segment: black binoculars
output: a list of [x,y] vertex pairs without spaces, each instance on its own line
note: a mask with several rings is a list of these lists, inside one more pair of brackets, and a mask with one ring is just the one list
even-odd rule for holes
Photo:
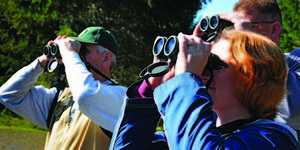
[[177,56],[179,49],[179,45],[177,37],[173,35],[168,38],[162,36],[158,36],[156,39],[154,43],[153,50],[153,55],[158,58],[161,59],[169,59],[174,60],[178,57]]
[[141,71],[140,76],[141,78],[158,77],[163,75],[168,72],[171,67],[176,63],[177,56],[179,51],[179,42],[177,36],[173,35],[168,38],[163,36],[158,36],[155,40],[152,51],[154,56],[158,58],[159,59],[164,59],[169,61],[165,62],[167,61],[161,61],[151,64],[145,68]]
[[163,75],[168,72],[170,68],[175,62],[177,58],[177,55],[179,51],[179,46],[177,36],[175,36],[173,35],[168,38],[163,36],[158,36],[155,40],[152,51],[154,56],[160,59],[170,60],[167,62],[162,61],[151,64],[145,68],[140,72],[140,77],[146,79],[144,78],[154,77],[158,77]]
[[210,32],[218,31],[222,30],[227,27],[235,25],[231,22],[223,19],[221,19],[219,15],[212,15],[214,16],[202,18],[200,21],[200,30],[207,33],[212,33]]
[[43,53],[45,55],[49,58],[52,57],[60,58],[61,57],[60,55],[59,48],[57,44],[52,44],[54,45],[48,45],[44,46]]
[[[168,38],[163,36],[158,36],[155,40],[154,45],[152,51],[154,56],[160,59],[164,59],[166,60],[168,59],[172,61],[177,59],[177,55],[179,51],[179,42],[177,36],[173,35]],[[206,38],[201,37],[204,41],[208,42],[212,42],[208,40],[212,40],[216,37],[214,36],[212,37],[204,37]]]
[[[57,59],[60,58],[61,58],[60,52],[59,50],[59,46],[56,44],[52,44],[54,45],[48,45],[44,46],[43,50],[43,54],[49,58],[54,58],[52,59],[48,62],[46,67],[46,71],[53,72],[55,70],[59,71],[59,70],[64,67],[60,67],[64,65],[63,64],[59,64]],[[85,54],[87,51],[87,50],[85,46],[81,46],[79,53],[80,56],[85,56]]]
[[[153,55],[158,58],[168,60],[167,62],[165,61],[161,61],[153,63],[143,69],[140,73],[140,77],[144,79],[151,77],[158,77],[163,75],[167,73],[170,69],[176,62],[177,57],[179,50],[179,43],[177,38],[178,37],[173,35],[168,38],[163,36],[158,36],[155,40],[153,48]],[[219,58],[213,54],[210,54],[208,61],[205,67],[206,69],[211,70],[218,70],[223,65]]]
[[[59,46],[56,44],[52,44],[54,45],[48,45],[44,46],[43,50],[43,54],[47,56],[49,58],[55,58],[53,59],[48,62],[47,62],[45,70],[51,72],[53,72],[55,70],[59,72],[64,72],[64,66],[62,65],[64,64],[59,64],[58,60],[57,59],[57,58],[61,58],[60,52],[59,50]],[[63,69],[61,69],[59,68],[63,68]]]

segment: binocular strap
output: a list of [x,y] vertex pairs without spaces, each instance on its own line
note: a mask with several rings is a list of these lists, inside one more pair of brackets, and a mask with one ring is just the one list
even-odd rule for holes
[[205,85],[207,90],[210,86],[213,80],[213,70],[211,69],[209,69],[211,76],[210,76],[208,81],[207,81]]

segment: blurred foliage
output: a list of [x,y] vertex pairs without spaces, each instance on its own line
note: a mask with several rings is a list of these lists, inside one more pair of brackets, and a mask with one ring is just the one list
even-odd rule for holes
[[[120,53],[117,57],[117,67],[111,76],[121,85],[128,86],[139,78],[139,74],[141,70],[152,62],[152,48],[155,38],[160,35],[165,36],[176,35],[180,32],[191,34],[193,29],[192,22],[197,10],[201,9],[201,2],[198,0],[192,0],[188,2],[177,0],[133,0],[129,1],[115,0],[75,0],[71,1],[51,0],[0,0],[0,59],[1,63],[0,68],[0,86],[6,82],[13,74],[23,67],[29,64],[38,57],[42,55],[42,49],[50,40],[54,40],[59,35],[76,36],[87,27],[92,26],[101,26],[112,32],[118,41],[121,47]],[[42,85],[48,88],[55,86],[56,74],[46,72],[41,75],[35,85]],[[14,117],[19,116],[5,109],[0,103],[0,110],[4,109],[4,113]]]
[[0,112],[0,128],[7,127],[13,128],[18,127],[20,129],[28,129],[26,130],[32,129],[42,131],[46,131],[46,130],[36,125],[35,125],[28,121],[20,117],[7,109],[3,110],[5,111]]
[[[10,78],[15,72],[35,59],[42,54],[42,49],[50,40],[54,40],[59,35],[76,36],[88,26],[102,26],[113,33],[119,42],[121,50],[117,58],[117,68],[112,74],[115,79],[122,85],[128,86],[139,78],[138,75],[141,70],[152,62],[152,48],[155,37],[160,35],[165,36],[176,35],[180,32],[191,34],[193,29],[192,22],[197,10],[201,9],[201,4],[207,2],[202,0],[192,0],[188,2],[177,0],[133,0],[129,1],[115,0],[73,0],[72,2],[56,0],[0,0],[0,59],[1,63],[0,68],[0,86]],[[285,52],[289,52],[295,48],[300,46],[300,15],[300,5],[299,0],[279,0],[279,4],[282,11],[283,21],[283,25],[280,44]],[[53,73],[44,73],[39,79],[37,83],[49,87],[53,86],[55,81]]]
[[280,40],[280,46],[284,51],[285,52],[291,52],[293,49],[298,48],[300,47],[300,0],[279,0],[278,2],[282,13],[283,25]]
[[[88,26],[101,26],[113,33],[118,41],[121,47],[120,53],[117,57],[117,68],[112,74],[115,79],[122,85],[128,86],[139,78],[138,75],[141,70],[152,62],[152,47],[156,36],[161,35],[165,36],[176,35],[180,32],[191,34],[193,29],[191,24],[197,10],[201,9],[201,4],[199,0],[192,0],[188,2],[177,0],[133,0],[129,1],[115,0],[73,0],[73,2],[57,0],[0,0],[0,32],[1,36],[0,47],[0,58],[1,62],[0,85],[7,81],[9,77],[22,67],[28,64],[42,54],[42,49],[50,40],[54,40],[59,35],[76,36]],[[56,74],[44,73],[39,79],[37,83],[49,87],[53,86],[55,81],[52,77]]]

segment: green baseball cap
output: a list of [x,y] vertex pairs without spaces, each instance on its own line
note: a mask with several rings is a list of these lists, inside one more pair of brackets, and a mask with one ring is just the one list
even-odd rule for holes
[[78,37],[69,37],[83,43],[89,43],[93,44],[100,45],[106,48],[112,52],[116,55],[118,54],[120,47],[114,36],[109,32],[111,31],[106,30],[102,27],[88,27],[79,34]]

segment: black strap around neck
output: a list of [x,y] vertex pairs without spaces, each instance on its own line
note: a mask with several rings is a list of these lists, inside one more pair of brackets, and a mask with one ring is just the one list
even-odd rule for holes
[[238,119],[240,120],[236,120],[231,122],[218,127],[218,128],[222,135],[224,134],[231,133],[239,129],[241,129],[242,126],[249,123],[253,122],[257,119]]

